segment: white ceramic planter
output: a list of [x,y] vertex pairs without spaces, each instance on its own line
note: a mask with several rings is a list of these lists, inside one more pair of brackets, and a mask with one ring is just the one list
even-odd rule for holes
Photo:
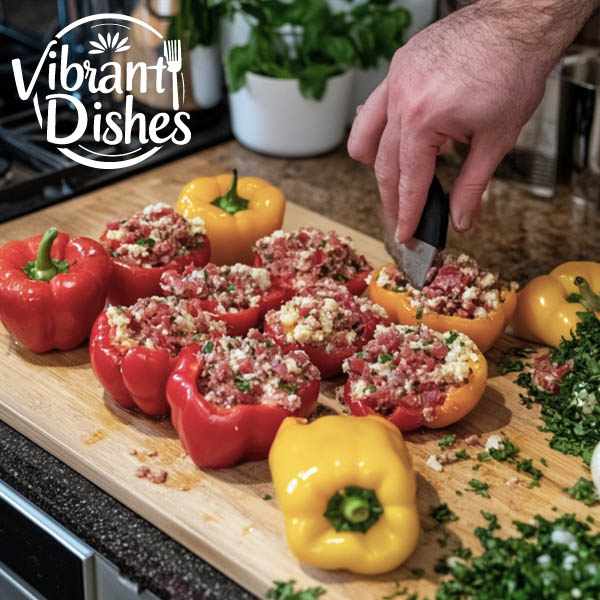
[[222,83],[221,59],[218,43],[211,46],[196,46],[190,51],[189,55],[192,90],[194,101],[202,108],[210,108],[218,104],[222,96]]
[[346,119],[354,72],[350,71],[329,79],[324,97],[319,101],[303,97],[299,90],[298,81],[294,79],[277,79],[251,73],[247,74],[245,87],[229,96],[232,127],[235,137],[244,145],[258,152],[285,157],[301,157],[323,153],[333,149],[342,142],[346,134]]

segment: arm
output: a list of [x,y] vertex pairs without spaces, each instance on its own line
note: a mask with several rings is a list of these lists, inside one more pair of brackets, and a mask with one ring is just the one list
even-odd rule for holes
[[521,129],[542,99],[547,75],[595,9],[600,6],[600,0],[580,0],[576,2],[561,0],[481,0],[432,25],[414,37],[394,55],[387,77],[371,95],[355,119],[348,144],[349,153],[355,159],[374,167],[386,219],[391,225],[396,224],[396,235],[400,241],[408,241],[416,229],[434,172],[436,155],[447,138],[470,145],[470,151],[451,193],[451,210],[453,226],[460,232],[468,230],[479,213],[481,197],[500,160],[512,148]]

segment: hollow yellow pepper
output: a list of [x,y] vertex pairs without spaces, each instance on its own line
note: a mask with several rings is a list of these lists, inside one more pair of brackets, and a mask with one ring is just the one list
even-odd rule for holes
[[269,463],[277,497],[284,515],[287,541],[293,554],[304,563],[325,569],[344,569],[363,574],[375,574],[390,571],[405,561],[415,548],[419,535],[419,519],[416,504],[416,480],[409,454],[402,435],[395,426],[379,416],[357,417],[337,415],[321,417],[309,424],[304,419],[288,418],[281,425],[269,455]]
[[221,174],[215,177],[198,177],[187,183],[181,191],[175,211],[188,220],[200,216],[205,222],[207,235],[211,245],[211,262],[218,265],[233,264],[237,262],[252,264],[252,247],[255,241],[281,228],[285,207],[285,198],[281,191],[266,181],[256,177],[243,177],[238,180],[237,171],[233,170],[233,175]]
[[423,310],[419,319],[417,307],[413,306],[407,293],[389,290],[377,284],[379,273],[386,266],[395,266],[390,263],[374,271],[368,290],[368,294],[370,299],[384,308],[392,321],[406,325],[415,325],[422,323],[435,330],[441,332],[455,330],[465,334],[484,352],[490,348],[502,333],[510,321],[515,308],[517,295],[514,289],[503,290],[501,296],[501,303],[499,307],[484,318],[469,319],[457,316],[445,315]]
[[517,305],[512,322],[513,332],[519,337],[557,347],[562,338],[570,339],[579,319],[577,313],[587,309],[595,312],[600,318],[600,299],[597,295],[600,291],[600,263],[588,261],[569,261],[555,268],[550,274],[537,277],[528,283],[518,295]]

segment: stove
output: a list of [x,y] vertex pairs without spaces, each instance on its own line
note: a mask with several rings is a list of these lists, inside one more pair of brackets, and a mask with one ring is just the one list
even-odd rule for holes
[[[231,133],[227,104],[223,103],[211,109],[191,111],[188,124],[192,134],[191,142],[183,146],[168,142],[157,153],[138,164],[127,168],[103,170],[91,168],[72,161],[47,142],[44,132],[40,129],[32,103],[22,101],[17,94],[11,63],[12,58],[20,57],[26,81],[30,79],[47,42],[0,23],[0,223],[72,197],[202,149],[230,139]],[[117,154],[134,151],[142,145],[134,136],[128,145],[102,147],[89,135],[81,139],[88,151]],[[71,131],[74,126],[75,113],[70,104],[66,102],[57,106],[57,130]],[[124,111],[123,103],[103,96],[101,112]],[[159,111],[135,101],[134,110],[145,114],[148,120]],[[35,87],[42,90],[47,83],[43,78],[43,69]],[[99,99],[92,97],[82,100],[89,108]]]

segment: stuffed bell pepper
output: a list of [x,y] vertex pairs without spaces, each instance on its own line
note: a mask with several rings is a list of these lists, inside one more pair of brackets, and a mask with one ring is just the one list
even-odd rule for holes
[[295,351],[284,355],[275,343],[256,329],[252,329],[246,337],[224,337],[184,351],[167,384],[167,396],[171,409],[171,420],[183,446],[195,463],[202,468],[218,468],[231,466],[243,461],[260,460],[267,457],[271,444],[282,421],[289,416],[308,416],[316,405],[319,393],[319,373],[303,351]]
[[256,177],[243,177],[238,180],[237,170],[233,170],[233,175],[223,174],[213,177],[197,177],[184,186],[177,204],[177,212],[187,219],[201,218],[206,223],[206,230],[212,245],[212,262],[218,265],[233,264],[238,262],[252,264],[252,246],[255,241],[281,227],[285,209],[285,199],[281,191],[266,181]]
[[303,419],[286,419],[281,426],[269,454],[269,464],[277,497],[284,516],[287,541],[293,554],[304,563],[324,569],[343,569],[369,575],[387,572],[397,567],[408,558],[416,546],[420,532],[416,498],[416,480],[408,450],[400,432],[386,420],[374,416],[362,418],[338,415],[322,417],[308,424]]
[[288,299],[292,297],[295,293],[327,277],[345,285],[354,295],[361,295],[367,287],[366,281],[372,269],[365,257],[357,253],[350,238],[339,236],[335,231],[325,232],[313,227],[305,227],[292,232],[275,231],[272,235],[256,241],[254,266],[264,267],[270,272],[272,280],[276,286],[288,291]]
[[229,335],[244,335],[252,328],[258,327],[267,311],[278,308],[284,300],[284,292],[272,286],[269,274],[265,269],[253,267],[239,263],[230,266],[226,265],[219,267],[211,263],[202,268],[197,268],[190,264],[182,273],[175,271],[168,271],[163,274],[160,282],[161,288],[165,294],[188,298],[197,298],[203,308],[225,323]]
[[369,298],[386,309],[388,316],[395,322],[408,325],[420,323],[441,332],[456,330],[463,333],[473,340],[482,352],[487,351],[501,334],[510,321],[516,305],[516,284],[509,284],[499,279],[497,275],[478,266],[475,260],[464,253],[457,257],[449,254],[439,254],[429,272],[425,285],[420,291],[411,286],[405,275],[392,264],[386,265],[375,271],[369,285]]
[[518,295],[517,306],[512,322],[513,332],[518,336],[533,341],[556,347],[560,344],[562,338],[570,339],[579,319],[577,313],[587,310],[594,311],[600,318],[600,263],[588,261],[572,262],[564,263],[556,268],[548,275],[539,276],[528,283]]
[[113,270],[108,295],[109,303],[116,305],[131,305],[138,299],[160,294],[159,278],[167,270],[180,270],[188,264],[203,266],[208,263],[211,251],[203,220],[198,218],[187,221],[166,204],[158,203],[147,207],[130,217],[109,223],[101,237],[101,241],[113,259]]
[[54,349],[67,350],[78,346],[89,336],[93,323],[104,306],[111,272],[110,258],[102,246],[94,240],[84,237],[72,238],[52,227],[44,235],[7,243],[0,250],[0,319],[12,337],[29,351],[40,353]]
[[390,326],[378,326],[372,340],[363,347],[361,351],[345,361],[344,370],[348,375],[345,390],[344,399],[352,414],[359,416],[378,414],[384,417],[403,431],[411,431],[423,426],[430,428],[443,428],[460,420],[477,405],[484,391],[487,380],[487,363],[480,351],[468,337],[455,331],[440,333],[423,325],[409,326],[395,324]]
[[202,310],[197,300],[179,299],[175,297],[151,297],[141,299],[131,306],[111,306],[101,313],[94,326],[90,339],[90,356],[92,368],[97,378],[116,403],[127,409],[137,409],[150,416],[167,415],[169,408],[165,394],[167,378],[174,367],[182,349],[188,346],[207,342],[220,335],[225,335],[225,325]]
[[343,361],[356,352],[370,340],[378,323],[388,321],[384,309],[365,298],[353,296],[346,287],[331,280],[322,280],[313,286],[306,289],[288,301],[278,310],[269,311],[265,317],[264,329],[282,348],[284,352],[299,349],[304,350],[318,368],[323,378],[331,377],[341,373]]

